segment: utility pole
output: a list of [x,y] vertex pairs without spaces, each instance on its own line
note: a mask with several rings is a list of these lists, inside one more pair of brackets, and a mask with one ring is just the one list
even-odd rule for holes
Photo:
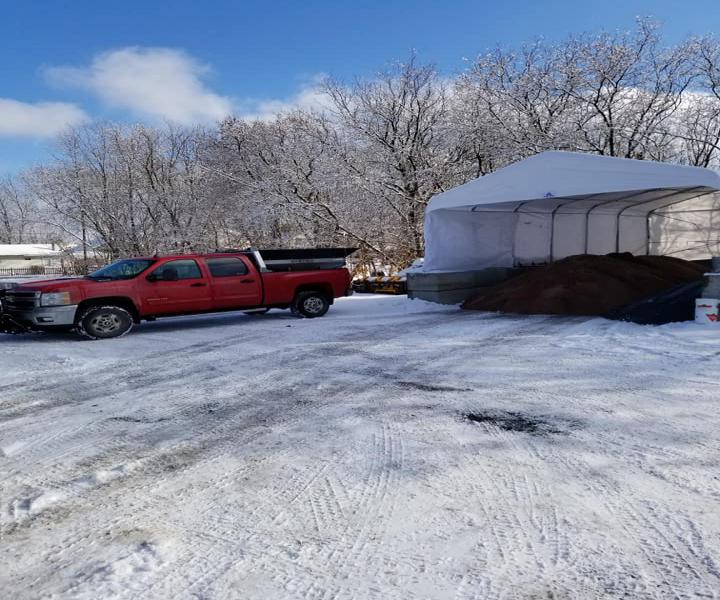
[[84,206],[81,206],[81,225],[82,239],[83,261],[86,269],[87,267],[87,243],[86,234],[85,211]]

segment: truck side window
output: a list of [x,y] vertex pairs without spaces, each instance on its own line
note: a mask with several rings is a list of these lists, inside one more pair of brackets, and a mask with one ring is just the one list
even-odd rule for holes
[[248,269],[244,262],[240,259],[235,257],[225,257],[221,258],[210,258],[206,259],[208,266],[213,277],[223,277],[242,276],[248,274]]
[[202,278],[202,274],[196,261],[189,259],[182,259],[167,262],[154,271],[153,274],[157,279],[171,281],[191,279],[198,279]]

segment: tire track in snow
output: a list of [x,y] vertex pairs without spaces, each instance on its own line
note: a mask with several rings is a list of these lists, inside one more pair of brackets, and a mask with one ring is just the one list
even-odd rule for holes
[[[513,573],[521,574],[522,585],[545,592],[550,597],[562,597],[568,593],[581,591],[582,581],[571,581],[572,587],[566,581],[564,585],[552,580],[557,573],[571,574],[574,560],[570,559],[568,535],[560,529],[556,502],[553,492],[546,486],[541,487],[537,476],[519,461],[533,463],[538,471],[543,467],[536,459],[537,455],[533,444],[529,442],[527,434],[507,433],[493,425],[484,424],[483,428],[493,438],[514,449],[513,455],[518,456],[512,469],[490,469],[478,459],[475,466],[484,476],[481,480],[493,490],[492,501],[495,517],[488,521],[497,544],[494,553],[504,557],[503,568],[499,569],[509,579],[513,577]],[[524,573],[533,572],[532,580],[528,581]],[[543,511],[538,513],[538,504],[542,505]]]
[[[222,438],[227,438],[227,436],[237,428],[237,423],[233,423],[231,419],[230,421],[225,421],[220,427],[216,427],[214,431],[215,435]],[[226,439],[224,445],[217,445],[217,451],[223,452],[227,450],[227,446],[238,442],[237,438],[236,438],[231,442]],[[138,486],[130,486],[123,491],[128,494],[137,495],[140,490],[140,488],[134,490],[133,488]],[[74,545],[71,541],[66,539],[63,543],[65,547]],[[158,482],[152,482],[151,485],[154,485]],[[149,484],[146,481],[144,485]],[[281,410],[279,414],[283,414]]]
[[[602,504],[632,540],[637,551],[642,555],[655,572],[654,576],[644,576],[642,566],[638,565],[638,572],[645,581],[642,592],[648,598],[655,597],[656,593],[671,590],[678,597],[698,597],[717,598],[717,592],[720,588],[720,577],[714,562],[705,548],[700,554],[684,538],[695,526],[689,518],[683,517],[679,522],[676,514],[660,510],[648,500],[642,501],[637,500],[631,490],[626,487],[621,490],[612,482],[579,459],[557,454],[550,459],[557,464],[562,464],[592,492],[596,501]],[[667,526],[680,526],[681,537],[668,532]],[[643,513],[650,508],[653,520]]]
[[[385,597],[402,597],[381,569],[402,569],[406,578],[413,568],[424,572],[416,581],[426,583],[432,580],[457,583],[457,597],[504,598],[517,596],[520,592],[508,586],[517,565],[525,565],[530,572],[542,570],[537,562],[524,562],[524,555],[537,555],[546,574],[557,578],[553,593],[561,596],[572,576],[581,582],[593,582],[597,576],[597,586],[580,582],[574,591],[594,598],[616,571],[624,578],[614,587],[608,587],[608,595],[618,595],[629,590],[634,597],[652,597],[652,590],[642,583],[633,589],[625,571],[627,560],[616,570],[602,576],[589,570],[593,559],[578,557],[576,553],[567,558],[564,542],[552,533],[565,518],[572,520],[571,526],[564,526],[565,533],[573,533],[577,524],[588,525],[575,514],[567,516],[558,511],[558,502],[543,507],[544,500],[557,498],[556,490],[547,491],[547,469],[567,474],[568,478],[584,481],[583,471],[572,471],[568,465],[554,465],[555,455],[562,456],[567,450],[562,447],[549,448],[528,438],[518,445],[518,436],[507,433],[505,439],[496,436],[493,441],[511,454],[512,462],[503,462],[504,450],[493,457],[467,457],[468,448],[458,444],[453,454],[468,462],[464,475],[472,475],[476,481],[469,483],[456,478],[444,479],[448,486],[448,501],[458,502],[458,497],[465,495],[485,501],[486,520],[491,521],[501,507],[515,514],[497,522],[504,533],[507,546],[503,560],[497,557],[503,546],[489,535],[485,548],[478,544],[476,551],[478,565],[505,561],[506,566],[501,578],[496,570],[490,570],[495,579],[489,581],[481,568],[467,574],[462,588],[453,569],[462,564],[452,559],[441,562],[386,536],[369,537],[384,527],[384,522],[370,521],[365,545],[353,553],[353,536],[362,526],[361,516],[376,510],[371,507],[393,500],[392,490],[398,490],[398,480],[391,484],[382,501],[381,481],[374,475],[361,487],[353,487],[355,481],[344,462],[348,460],[349,450],[339,456],[337,463],[324,454],[320,458],[327,469],[306,487],[301,489],[312,469],[292,456],[292,463],[300,468],[294,477],[290,471],[278,473],[278,481],[270,486],[271,490],[282,491],[278,486],[288,483],[300,495],[284,518],[277,523],[267,523],[274,507],[252,501],[243,502],[241,478],[247,476],[262,480],[264,462],[232,468],[223,467],[223,461],[242,456],[236,448],[246,443],[259,450],[265,431],[260,424],[256,439],[248,433],[231,438],[241,429],[242,420],[251,414],[260,421],[276,410],[282,412],[291,410],[291,402],[279,402],[265,411],[225,413],[229,426],[221,427],[215,418],[193,412],[195,405],[190,398],[187,403],[183,400],[179,422],[188,427],[197,426],[201,431],[193,431],[194,441],[204,446],[200,461],[173,471],[156,487],[155,477],[143,477],[142,487],[137,480],[129,480],[123,496],[115,492],[109,494],[102,509],[98,509],[99,496],[92,496],[79,508],[101,518],[119,510],[120,515],[112,527],[141,526],[159,515],[156,505],[172,505],[181,509],[187,503],[202,508],[193,515],[189,510],[163,518],[165,526],[198,539],[197,544],[189,554],[186,547],[174,561],[158,566],[152,577],[161,572],[166,577],[164,585],[158,587],[149,582],[142,595],[167,596],[180,589],[184,594],[193,580],[207,568],[218,566],[211,578],[197,583],[193,589],[198,595],[223,597],[222,591],[233,591],[232,584],[238,582],[239,571],[252,571],[265,577],[269,585],[288,583],[297,587],[279,594],[267,594],[266,597],[320,597],[324,594],[363,597],[373,595],[368,583],[354,578],[358,571],[376,578],[386,592]],[[328,375],[333,393],[367,409],[367,421],[383,420],[383,413],[389,405],[385,396],[408,395],[431,398],[432,394],[398,388],[395,384],[404,368],[412,367],[414,379],[436,383],[448,357],[439,349],[436,364],[424,366],[420,353],[392,360],[388,359],[408,338],[393,333],[388,343],[370,344],[369,352],[352,363],[353,346],[363,343],[378,331],[375,325],[350,344],[346,362],[332,362],[334,369],[350,368],[352,376],[346,380],[334,373]],[[496,357],[506,356],[510,364],[517,349],[531,337],[537,341],[530,354],[518,354],[534,360],[547,341],[543,326],[531,327],[536,331],[514,336],[511,330],[517,326],[508,323],[504,333],[495,337],[469,334],[454,338],[452,348],[462,350],[456,360],[475,360],[480,371],[486,367],[481,358],[481,351],[491,352]],[[665,547],[672,545],[703,575],[698,566],[709,554],[704,547],[702,529],[686,515],[682,514],[675,523],[667,520],[668,505],[653,498],[651,506],[634,498],[636,509],[651,520],[664,522]],[[492,402],[497,406],[519,397],[529,407],[533,402],[547,406],[549,402],[572,402],[570,395],[552,394],[545,382],[528,385],[508,369],[509,381],[504,383],[492,379],[481,394],[504,396]],[[372,402],[361,401],[351,388],[359,372],[391,378],[367,396]],[[358,520],[348,525],[350,534],[346,540],[332,538],[329,523],[352,520],[352,509],[364,497],[365,512],[358,513]],[[129,395],[112,399],[114,415],[157,415],[145,407],[119,405],[131,401]],[[294,345],[293,352],[283,353],[290,360],[297,361],[297,370],[325,369],[331,352],[319,361],[304,359]],[[210,396],[219,389],[233,386],[228,373],[199,385],[184,382],[196,395],[204,386]],[[165,431],[168,423],[126,426],[139,439],[143,438],[137,431],[145,428],[148,437]],[[182,479],[197,478],[204,468],[208,470],[204,480],[208,489],[182,489]],[[181,392],[183,386],[148,382],[149,389],[172,396]],[[347,499],[348,512],[343,516],[332,497],[328,482],[335,482],[339,496]],[[310,419],[302,411],[313,411],[318,404],[314,400],[279,421]],[[456,411],[458,403],[469,403],[461,393],[443,392],[442,399]],[[305,535],[305,547],[287,549],[298,556],[290,557],[285,547],[296,533]],[[300,453],[315,447],[296,438],[282,444]],[[324,340],[314,334],[304,337],[304,346],[322,347]],[[62,564],[72,564],[72,560],[83,557],[82,547],[74,547],[69,557],[66,553]],[[398,426],[401,441],[408,438],[408,431],[418,431],[412,423],[403,423]],[[297,378],[279,393],[291,395],[293,385],[302,386],[312,381]],[[343,582],[333,571],[335,565],[344,559],[345,570],[339,572],[351,578]],[[332,548],[337,545],[334,562],[322,562],[323,551]],[[593,549],[588,538],[582,538],[576,550],[585,550],[592,556]],[[448,540],[457,532],[457,523],[448,515]],[[621,450],[601,443],[601,450],[615,458]],[[185,573],[183,556],[199,556]],[[633,556],[631,566],[645,568],[645,558]],[[437,401],[428,402],[428,417],[431,410],[443,412]],[[506,529],[507,523],[520,525],[521,531],[512,534]],[[126,504],[117,505],[127,495],[136,495],[130,507]],[[426,330],[441,336],[450,330],[443,327]],[[566,577],[553,571],[558,563],[569,572]],[[114,427],[106,429],[109,435],[116,436],[123,430]],[[263,368],[260,361],[250,361],[249,369]],[[453,385],[451,369],[441,377]],[[89,547],[98,542],[89,536],[82,543]],[[307,530],[292,522],[306,518]],[[270,403],[270,396],[260,396],[256,402]],[[278,495],[279,506],[287,503],[287,496]],[[329,342],[328,349],[341,346],[343,342]],[[230,356],[221,357],[222,351],[212,359],[233,360]],[[494,327],[493,319],[476,321]],[[377,454],[382,446],[378,435],[375,448]],[[374,460],[367,464],[376,468],[383,463]],[[221,396],[217,410],[221,412],[225,401]],[[491,490],[487,482],[490,477],[497,485]],[[506,393],[513,388],[517,389],[521,389],[515,396]],[[273,445],[264,447],[268,453],[276,452]],[[226,558],[232,553],[236,553],[236,563]],[[446,429],[451,436],[457,423]],[[211,360],[202,355],[203,364],[210,364]],[[647,525],[641,522],[636,527],[643,531]],[[279,424],[271,419],[268,428]],[[601,544],[601,550],[608,550],[608,544]],[[710,574],[712,563],[704,567]],[[628,389],[637,390],[626,380]],[[208,399],[198,399],[197,406]],[[427,429],[437,435],[438,429]],[[340,490],[344,487],[348,490],[346,495]],[[601,494],[591,491],[593,498]],[[517,557],[509,549],[517,549]],[[51,578],[49,569],[44,576]],[[659,593],[668,592],[663,586]],[[635,472],[635,466],[630,464],[631,471]],[[163,393],[162,385],[169,385]],[[708,573],[707,581],[714,581]],[[392,415],[403,415],[400,410]],[[290,527],[287,534],[281,530]]]

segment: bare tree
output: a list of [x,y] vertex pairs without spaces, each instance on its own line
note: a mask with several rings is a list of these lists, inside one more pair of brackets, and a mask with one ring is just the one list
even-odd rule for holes
[[56,159],[54,164],[32,171],[26,178],[35,195],[44,205],[52,216],[54,225],[86,246],[100,247],[109,256],[148,254],[159,251],[182,251],[195,248],[207,248],[214,236],[209,234],[218,205],[207,193],[206,175],[199,167],[197,144],[201,136],[199,130],[184,130],[168,127],[160,130],[139,126],[129,128],[108,124],[97,124],[72,130],[59,140]]
[[469,71],[458,79],[456,86],[464,118],[458,125],[468,127],[473,138],[485,138],[488,142],[488,153],[500,165],[549,149],[575,147],[570,114],[575,107],[577,93],[574,80],[564,67],[572,61],[571,48],[558,48],[537,42],[521,49],[519,53],[498,49],[477,59]]
[[[268,123],[229,119],[221,125],[220,146],[219,154],[226,157],[225,162],[216,161],[218,172],[229,174],[239,187],[238,194],[244,207],[242,214],[247,223],[249,215],[257,216],[260,208],[268,227],[275,236],[269,242],[290,244],[337,243],[360,244],[380,254],[384,252],[381,246],[375,244],[362,220],[352,219],[357,209],[350,189],[339,176],[337,161],[339,142],[338,135],[329,120],[323,116],[297,112]],[[284,233],[289,230],[296,233],[290,240]]]
[[663,148],[670,142],[663,134],[665,124],[680,107],[683,94],[696,76],[692,66],[692,42],[686,43],[674,48],[666,49],[661,45],[656,24],[647,20],[639,20],[637,30],[629,33],[603,34],[591,37],[573,39],[563,47],[566,88],[576,101],[575,125],[583,140],[579,148],[601,154],[631,158],[641,158],[647,155],[660,159],[664,157]]
[[65,240],[109,257],[245,246],[358,245],[367,260],[390,268],[404,266],[423,253],[423,225],[426,206],[434,195],[524,157],[554,148],[633,158],[644,158],[710,167],[718,166],[720,133],[720,47],[714,38],[691,39],[670,48],[663,44],[656,24],[642,19],[633,31],[576,36],[555,44],[538,41],[516,50],[498,49],[478,57],[460,77],[446,78],[412,56],[371,78],[347,84],[330,79],[321,86],[327,100],[325,112],[297,110],[264,122],[230,118],[209,129],[95,123],[73,130],[58,140],[55,159],[0,186],[0,240],[25,241],[50,228]]
[[21,244],[37,241],[38,223],[36,217],[36,208],[31,197],[26,192],[20,183],[12,178],[8,177],[0,182],[0,243],[14,243]]
[[[339,162],[350,182],[370,198],[381,202],[384,208],[383,215],[389,212],[399,223],[398,234],[394,242],[397,254],[404,257],[404,262],[423,253],[422,225],[426,206],[433,195],[467,179],[475,169],[476,148],[463,146],[461,133],[452,126],[448,87],[432,66],[419,64],[413,55],[406,63],[398,64],[369,81],[360,81],[348,86],[328,79],[324,87],[332,102],[332,113],[336,121],[341,143],[338,149]],[[383,226],[392,227],[392,220]]]

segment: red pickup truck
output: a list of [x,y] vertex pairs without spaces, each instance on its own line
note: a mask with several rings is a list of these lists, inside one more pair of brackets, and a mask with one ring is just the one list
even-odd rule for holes
[[345,257],[356,249],[314,249],[316,250],[262,251],[254,250],[127,259],[117,261],[83,278],[67,278],[26,283],[5,292],[2,331],[31,330],[74,329],[86,338],[99,339],[118,337],[127,333],[142,320],[153,320],[159,317],[235,310],[265,312],[271,308],[292,309],[295,313],[308,318],[323,316],[336,298],[351,294],[351,277],[345,266]]

